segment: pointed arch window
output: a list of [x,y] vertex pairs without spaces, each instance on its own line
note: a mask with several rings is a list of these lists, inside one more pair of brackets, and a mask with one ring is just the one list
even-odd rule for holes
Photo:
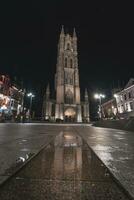
[[71,44],[67,43],[67,50],[70,50],[70,45]]
[[69,104],[73,104],[73,95],[71,91],[69,89],[65,95],[65,103]]
[[65,66],[67,69],[67,58],[65,58]]
[[73,61],[74,60],[70,59],[70,68],[73,68]]

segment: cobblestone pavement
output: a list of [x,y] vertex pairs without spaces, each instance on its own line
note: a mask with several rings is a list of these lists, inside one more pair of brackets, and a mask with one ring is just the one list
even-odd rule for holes
[[88,144],[93,150],[96,154],[103,162],[108,168],[116,178],[124,187],[134,199],[134,133],[126,131],[113,129],[106,128],[86,127],[78,126],[80,127],[74,127],[75,131],[85,139]]
[[7,124],[0,124],[0,184],[13,174],[16,170],[20,167],[29,159],[38,152],[42,148],[46,145],[59,133],[61,129],[60,127],[54,128],[50,126],[44,126],[40,124],[9,124],[5,123]]
[[89,200],[87,199],[96,200],[126,200],[130,199],[125,191],[120,184],[117,184],[115,180],[101,161],[97,157],[94,153],[89,147],[82,137],[77,134],[77,130],[73,128],[67,127],[62,127],[62,131],[56,127],[56,131],[60,131],[49,143],[39,154],[32,159],[20,170],[17,173],[1,186],[0,191],[0,200],[27,200],[46,200],[50,199],[55,200]]

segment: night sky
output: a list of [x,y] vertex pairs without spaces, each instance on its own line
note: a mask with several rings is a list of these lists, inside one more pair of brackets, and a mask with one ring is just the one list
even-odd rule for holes
[[80,1],[80,3],[77,1],[40,0],[36,1],[16,1],[4,1],[1,3],[0,18],[0,73],[9,74],[12,78],[16,77],[24,82],[24,87],[36,94],[36,103],[41,102],[41,97],[49,80],[53,90],[54,86],[54,75],[56,68],[57,45],[62,24],[67,32],[73,33],[73,27],[75,27],[77,32],[78,40],[79,65],[80,75],[80,83],[82,90],[87,87],[91,96],[96,91],[102,91],[109,95],[109,91],[114,87],[121,86],[122,88],[129,78],[134,77],[134,32],[133,23],[134,17],[133,6],[126,2],[108,1]]

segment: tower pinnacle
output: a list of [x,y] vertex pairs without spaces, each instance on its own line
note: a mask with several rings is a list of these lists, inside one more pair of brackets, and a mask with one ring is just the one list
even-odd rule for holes
[[64,26],[62,25],[61,31],[61,35],[64,35]]
[[50,88],[48,83],[46,90],[46,98],[49,99],[50,95]]
[[76,38],[77,38],[75,29],[74,27],[73,33],[73,37]]
[[47,93],[50,92],[50,88],[48,83],[46,91]]

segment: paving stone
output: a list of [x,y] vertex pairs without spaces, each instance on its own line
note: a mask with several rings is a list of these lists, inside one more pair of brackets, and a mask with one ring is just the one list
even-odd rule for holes
[[0,199],[5,200],[11,200],[9,199],[18,200],[22,200],[26,199],[31,200],[42,200],[46,199],[61,200],[76,200],[85,200],[89,199],[94,200],[128,200],[129,198],[126,194],[123,188],[116,183],[112,176],[104,165],[97,157],[95,154],[88,146],[82,138],[72,131],[67,132],[63,132],[56,136],[54,140],[50,142],[50,144],[34,158],[28,163],[13,177],[1,187],[0,195]]

